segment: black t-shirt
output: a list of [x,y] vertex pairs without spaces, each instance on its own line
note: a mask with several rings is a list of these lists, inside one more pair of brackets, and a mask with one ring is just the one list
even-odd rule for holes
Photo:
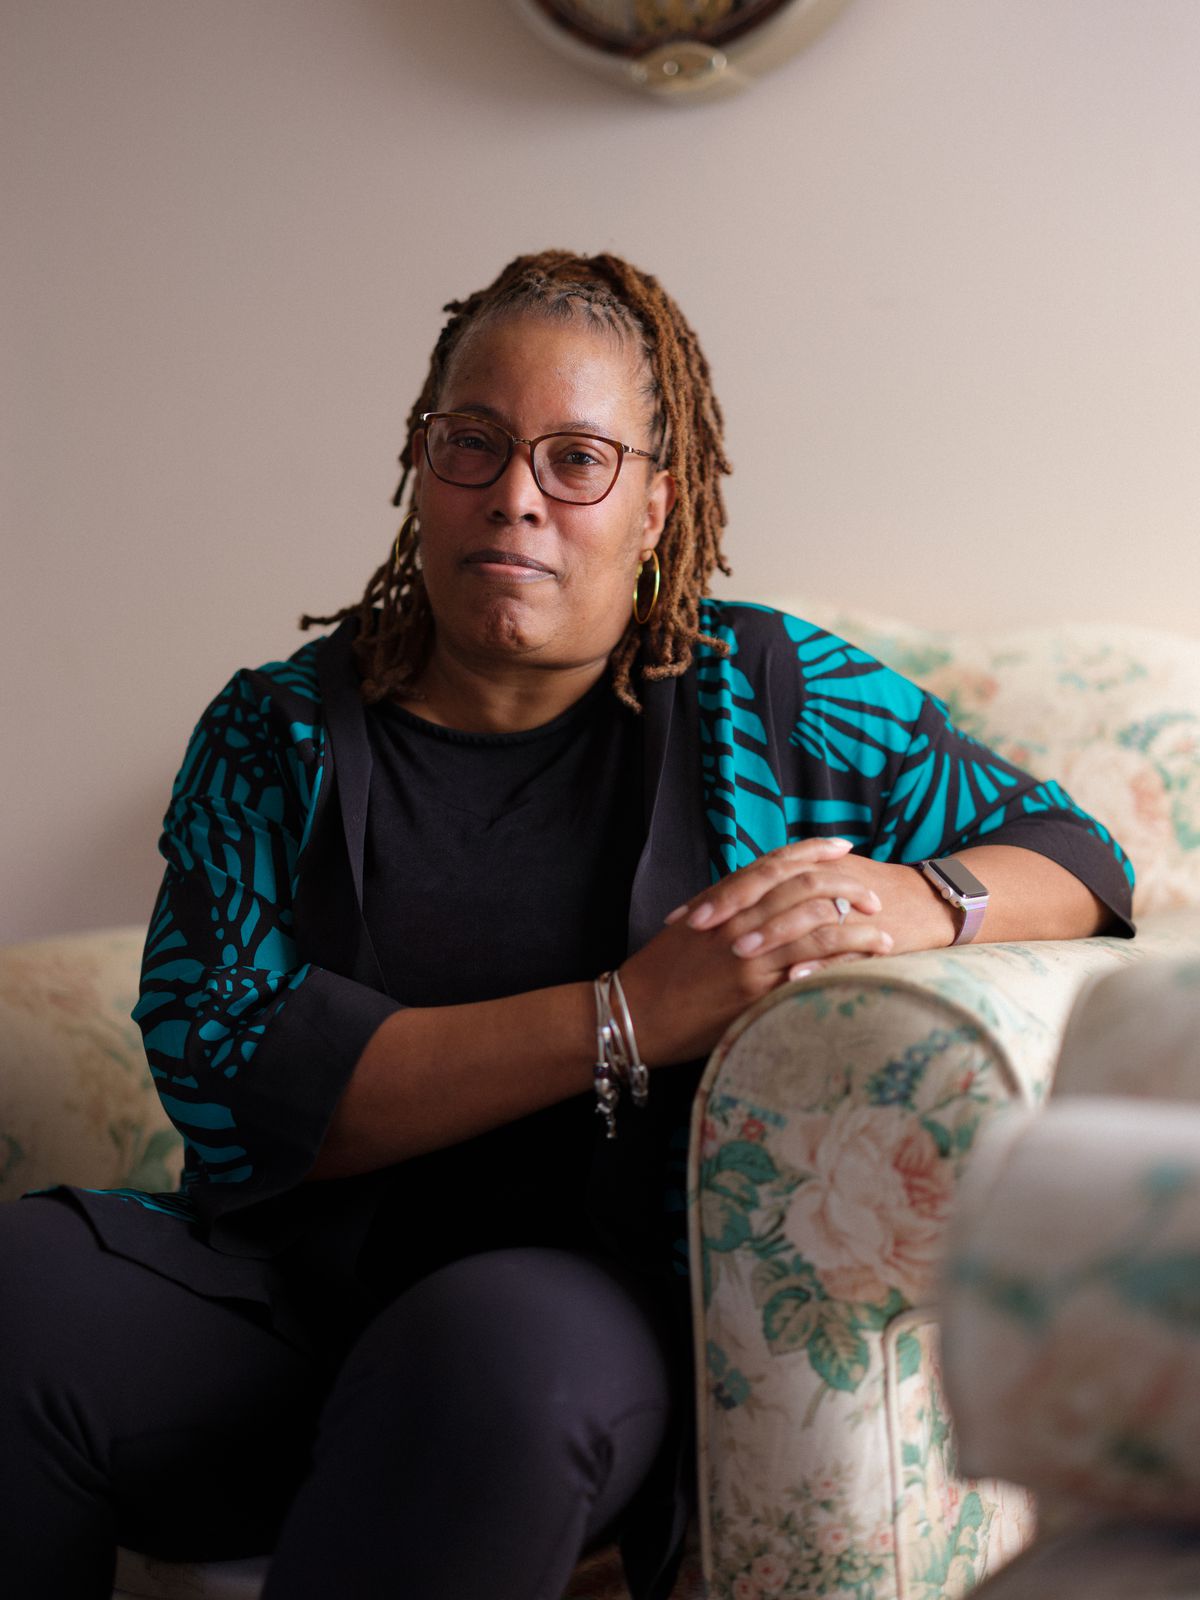
[[407,1005],[428,1006],[474,1002],[596,976],[625,957],[631,883],[644,839],[641,744],[636,718],[618,702],[605,679],[548,725],[513,734],[470,734],[437,726],[390,702],[366,713],[373,758],[365,843],[364,914],[390,995]]
[[[545,726],[512,735],[467,734],[433,724],[389,702],[366,713],[373,758],[365,841],[363,913],[391,996],[417,1006],[462,1004],[594,977],[625,958],[632,882],[644,839],[641,728],[603,680],[568,711]],[[593,1152],[603,1132],[590,1091],[459,1145],[412,1159],[392,1170],[359,1270],[389,1292],[464,1253],[519,1244],[603,1248],[586,1204]]]

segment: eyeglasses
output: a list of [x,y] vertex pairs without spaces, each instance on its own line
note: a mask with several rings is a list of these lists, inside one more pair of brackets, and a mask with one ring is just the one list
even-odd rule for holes
[[549,498],[572,504],[587,505],[601,502],[614,487],[626,454],[656,461],[654,454],[605,437],[570,431],[550,433],[531,439],[518,439],[499,425],[464,413],[422,413],[425,458],[434,474],[444,482],[461,487],[487,488],[504,474],[516,445],[529,446],[531,469],[538,488]]

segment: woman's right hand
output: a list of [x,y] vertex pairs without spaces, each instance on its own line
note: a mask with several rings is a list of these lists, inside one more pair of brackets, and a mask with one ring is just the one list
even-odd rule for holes
[[[653,1068],[706,1056],[736,1016],[759,998],[789,979],[831,961],[887,954],[893,945],[889,934],[871,924],[882,906],[874,891],[855,874],[848,841],[810,838],[773,851],[704,892],[673,914],[664,928],[645,946],[622,964],[620,972],[642,1057]],[[840,896],[857,916],[841,916],[834,902]],[[709,902],[719,888],[722,909],[718,913]]]

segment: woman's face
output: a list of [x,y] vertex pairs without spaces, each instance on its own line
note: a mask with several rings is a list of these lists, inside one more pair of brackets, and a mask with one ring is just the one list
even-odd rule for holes
[[[675,493],[671,476],[640,457],[624,456],[616,484],[606,498],[590,506],[564,503],[544,496],[533,477],[528,446],[516,446],[502,476],[487,488],[445,484],[430,470],[419,433],[414,450],[423,573],[436,625],[435,653],[448,652],[475,671],[523,663],[537,668],[579,670],[605,661],[628,625],[638,560],[657,545]],[[650,408],[641,393],[644,377],[640,354],[616,336],[575,324],[525,316],[488,323],[466,337],[451,362],[436,409],[467,413],[498,423],[517,439],[571,429],[606,436],[641,449],[652,449]]]

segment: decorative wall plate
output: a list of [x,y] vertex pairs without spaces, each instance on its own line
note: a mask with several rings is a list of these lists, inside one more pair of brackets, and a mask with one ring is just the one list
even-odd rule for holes
[[665,96],[693,98],[732,93],[804,46],[832,20],[846,0],[513,0],[518,11],[543,39],[576,61],[630,87]]

